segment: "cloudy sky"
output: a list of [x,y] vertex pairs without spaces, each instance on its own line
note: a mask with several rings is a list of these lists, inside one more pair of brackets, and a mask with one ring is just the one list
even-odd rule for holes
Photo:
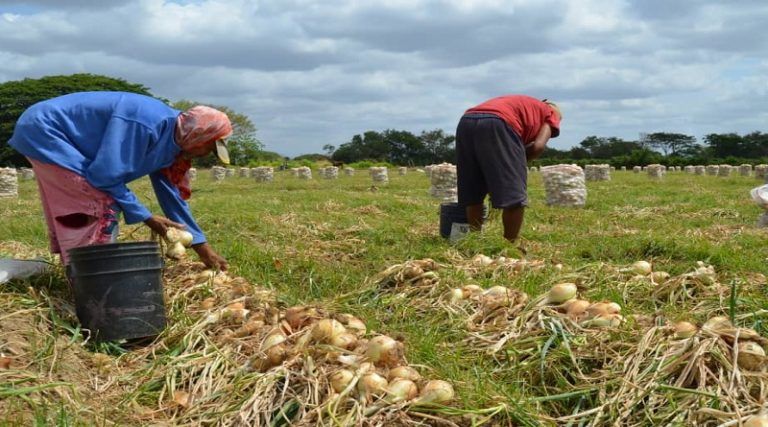
[[0,82],[82,72],[108,75],[148,86],[154,94],[173,100],[186,99],[228,106],[250,117],[267,149],[291,156],[320,151],[325,144],[338,145],[367,130],[401,129],[415,132],[440,128],[452,133],[462,111],[486,99],[503,94],[518,93],[559,101],[564,115],[561,136],[550,143],[555,148],[569,148],[591,135],[636,139],[640,133],[663,131],[685,133],[700,138],[709,133],[768,131],[768,0],[707,1],[703,0],[203,0],[0,0]]

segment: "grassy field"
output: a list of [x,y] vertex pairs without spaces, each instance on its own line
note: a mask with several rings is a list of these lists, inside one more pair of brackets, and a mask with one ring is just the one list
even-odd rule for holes
[[[366,172],[333,180],[300,181],[280,171],[271,184],[235,177],[217,185],[204,172],[196,182],[191,207],[211,243],[231,264],[230,276],[241,276],[254,285],[274,290],[281,305],[310,304],[359,316],[371,331],[388,334],[403,341],[407,360],[433,377],[452,382],[457,394],[451,408],[437,413],[459,424],[534,425],[542,423],[567,424],[565,416],[597,407],[610,387],[585,371],[586,381],[574,371],[622,369],[625,363],[596,365],[582,352],[603,349],[606,359],[613,352],[627,358],[630,348],[618,350],[610,342],[636,343],[647,329],[681,319],[700,324],[716,314],[731,316],[739,326],[752,328],[764,337],[768,336],[764,312],[766,306],[766,231],[754,227],[761,212],[749,198],[749,190],[760,183],[753,178],[696,176],[675,172],[656,183],[643,174],[615,171],[610,182],[589,182],[587,206],[579,209],[546,207],[540,174],[530,174],[529,202],[522,234],[527,261],[543,261],[543,267],[487,273],[468,267],[476,254],[522,258],[521,251],[503,239],[497,213],[484,230],[452,245],[438,235],[438,202],[428,196],[429,179],[414,171],[399,177],[390,169],[390,184],[373,188]],[[68,296],[59,271],[50,276],[0,286],[0,352],[8,353],[10,331],[27,340],[10,371],[0,372],[0,425],[16,425],[20,412],[40,424],[137,424],[136,410],[126,403],[138,401],[149,407],[163,398],[157,389],[143,390],[128,373],[112,377],[116,386],[99,382],[93,363],[74,360],[96,350],[131,360],[120,348],[96,348],[83,342],[65,303]],[[564,338],[566,334],[539,335],[532,347],[518,348],[514,343],[493,356],[483,352],[466,327],[467,314],[441,308],[439,293],[471,283],[487,288],[501,284],[537,297],[564,280],[578,284],[581,296],[592,301],[609,300],[620,304],[627,322],[614,330],[598,332],[584,341]],[[0,256],[46,254],[47,238],[34,182],[21,182],[19,200],[0,200]],[[620,270],[638,260],[650,261],[655,269],[681,278],[701,261],[714,267],[719,285],[705,291],[658,295],[651,288],[629,285],[631,277]],[[440,263],[438,292],[400,293],[379,288],[375,275],[393,265],[429,257]],[[695,415],[705,425],[726,422],[733,412],[710,384],[696,389],[705,395],[693,396],[672,384],[662,392],[674,411],[693,410],[691,404],[723,412],[720,416]],[[687,424],[693,411],[679,418],[660,410],[658,414],[633,414],[630,425]],[[154,213],[159,211],[147,181],[131,186]],[[138,240],[149,237],[147,229],[123,225],[122,234]],[[598,417],[596,424],[608,424],[621,413]],[[174,311],[170,319],[180,322],[189,317]],[[35,314],[34,318],[15,319],[14,313]],[[179,423],[195,423],[195,419],[179,419]],[[765,370],[755,381],[765,382]],[[165,356],[159,348],[155,361]],[[580,421],[587,424],[593,413]]]

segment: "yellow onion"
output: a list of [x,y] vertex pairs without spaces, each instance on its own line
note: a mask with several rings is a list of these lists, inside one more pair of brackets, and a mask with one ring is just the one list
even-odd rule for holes
[[768,415],[755,415],[750,417],[741,425],[744,427],[768,427]]
[[267,349],[280,344],[286,341],[286,336],[280,329],[276,329],[269,333],[262,343],[261,347],[262,351],[267,350]]
[[675,339],[686,339],[695,336],[698,331],[698,327],[689,322],[685,321],[680,321],[673,324],[674,334]]
[[616,303],[612,302],[596,302],[587,307],[587,311],[588,317],[592,318],[598,316],[605,315],[618,314],[621,310],[621,306]]
[[173,227],[167,227],[165,235],[165,239],[170,243],[176,243],[181,241],[181,236],[180,232],[183,230]]
[[176,260],[178,260],[185,256],[186,251],[183,245],[179,242],[176,242],[169,245],[165,253],[167,257]]
[[216,298],[214,297],[210,297],[205,299],[201,302],[200,307],[203,309],[210,309],[214,307],[216,302]]
[[285,309],[284,318],[288,323],[292,330],[297,331],[308,325],[317,314],[317,310],[313,308],[302,306],[296,306]]
[[343,316],[343,321],[345,325],[347,330],[358,336],[366,335],[365,334],[367,330],[366,326],[364,322],[358,318],[352,315],[347,314]]
[[565,302],[576,297],[577,291],[577,286],[573,283],[561,283],[553,286],[549,291],[547,295],[547,302],[549,303],[560,304]]
[[190,394],[185,391],[177,390],[173,392],[173,399],[174,403],[181,407],[186,408],[190,407]]
[[484,292],[483,288],[477,285],[471,284],[462,287],[461,289],[463,293],[463,298],[466,299],[472,297],[474,297],[480,295]]
[[650,276],[651,280],[655,283],[662,283],[669,279],[670,275],[669,273],[662,271],[655,271],[650,274]]
[[630,270],[636,274],[646,276],[652,272],[652,267],[650,263],[646,261],[638,261],[633,263]]
[[311,333],[313,340],[320,342],[330,342],[333,338],[346,332],[346,328],[341,323],[334,319],[322,319],[314,325]]
[[563,307],[567,316],[573,320],[577,320],[583,317],[587,314],[587,309],[591,304],[589,301],[576,299],[572,299],[563,304]]
[[244,324],[233,333],[234,337],[240,338],[252,335],[259,330],[265,326],[264,322],[260,320],[250,320]]
[[197,274],[196,279],[197,282],[207,281],[215,277],[217,273],[213,270],[209,269],[206,269]]
[[354,348],[357,342],[357,337],[356,335],[346,332],[332,337],[330,344],[331,343],[334,346],[345,349],[350,349]]
[[407,280],[415,278],[423,274],[424,270],[417,265],[406,265],[402,271],[403,278]]
[[447,294],[447,298],[450,304],[457,304],[464,299],[464,294],[462,290],[458,288],[455,288],[450,290]]
[[279,344],[268,348],[265,352],[271,366],[276,366],[282,363],[286,359],[288,355],[288,351],[287,347],[283,344]]
[[349,370],[345,369],[340,369],[332,374],[330,378],[330,383],[332,388],[335,392],[340,393],[347,388],[354,378],[354,373]]
[[389,370],[388,375],[388,380],[392,381],[396,378],[408,379],[414,382],[421,380],[421,376],[418,371],[413,368],[409,366],[399,366]]
[[408,379],[401,378],[397,378],[388,384],[386,391],[387,395],[392,402],[398,402],[412,399],[418,395],[418,388],[414,382]]
[[10,357],[4,356],[0,356],[0,370],[5,370],[10,369],[11,363],[12,363],[12,359]]
[[396,366],[400,360],[400,347],[397,341],[385,335],[381,335],[370,339],[366,348],[365,355],[371,363],[381,366]]
[[510,305],[510,289],[503,286],[494,286],[484,291],[481,297],[482,304],[486,309],[491,310]]
[[702,329],[711,332],[717,332],[733,328],[733,325],[728,317],[722,316],[716,316],[707,320],[702,327]]
[[419,399],[419,402],[424,403],[436,403],[440,404],[448,402],[453,399],[454,395],[453,387],[447,382],[440,380],[431,380],[422,388]]
[[737,361],[740,368],[752,371],[760,371],[765,366],[766,354],[762,346],[752,341],[744,341],[739,343],[738,348],[739,351]]
[[385,394],[388,383],[387,380],[374,372],[369,372],[362,376],[357,385],[358,391],[365,396]]

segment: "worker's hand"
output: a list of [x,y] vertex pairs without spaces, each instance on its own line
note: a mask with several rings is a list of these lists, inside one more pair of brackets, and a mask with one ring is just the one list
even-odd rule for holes
[[209,268],[216,270],[226,271],[228,268],[228,264],[225,258],[216,253],[207,242],[191,246],[196,252],[203,263]]
[[144,222],[148,227],[161,236],[165,236],[168,228],[172,227],[180,229],[185,229],[186,227],[184,224],[178,223],[161,216],[152,216]]

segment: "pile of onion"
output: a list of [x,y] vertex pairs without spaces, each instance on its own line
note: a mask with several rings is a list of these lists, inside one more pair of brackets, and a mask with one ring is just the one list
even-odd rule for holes
[[165,239],[169,244],[168,248],[166,252],[166,256],[172,259],[180,259],[186,254],[186,249],[192,245],[193,236],[190,232],[169,226],[166,231]]

